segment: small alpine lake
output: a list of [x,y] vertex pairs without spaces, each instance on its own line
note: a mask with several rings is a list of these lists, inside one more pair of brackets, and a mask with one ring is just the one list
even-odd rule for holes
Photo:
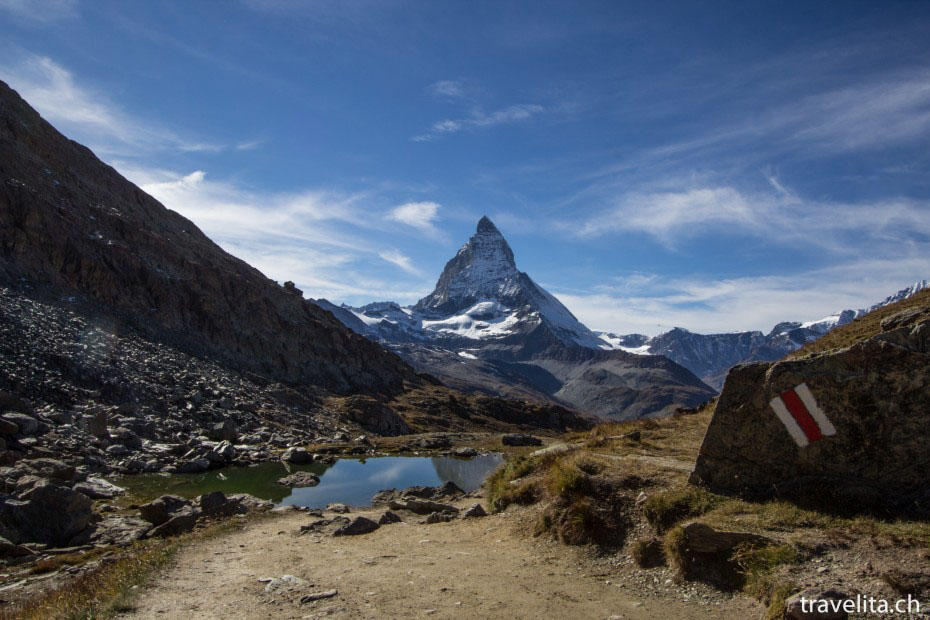
[[[221,491],[227,494],[247,493],[276,504],[320,508],[334,502],[361,507],[369,505],[373,495],[382,489],[415,486],[436,486],[451,481],[467,492],[477,489],[489,474],[503,462],[502,454],[490,453],[471,458],[411,456],[386,456],[362,458],[339,458],[332,467],[320,464],[292,465],[281,462],[268,462],[246,467],[230,467],[197,474],[142,474],[116,478],[112,482],[124,488],[134,497],[147,502],[166,493],[191,498],[212,491]],[[293,488],[279,484],[277,480],[298,471],[309,471],[321,477],[318,486]]]

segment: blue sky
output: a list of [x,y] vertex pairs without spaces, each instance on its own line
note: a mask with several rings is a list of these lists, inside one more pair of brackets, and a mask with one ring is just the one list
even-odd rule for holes
[[776,321],[815,319],[842,308],[867,306],[930,272],[930,4],[921,2],[426,2],[333,0],[165,1],[0,0],[0,76],[70,138],[80,141],[167,205],[194,220],[215,241],[277,280],[295,280],[307,295],[356,304],[389,299],[409,304],[430,291],[444,264],[469,236],[482,213],[493,218],[513,246],[519,267],[559,297],[589,327],[654,334],[678,325],[701,332],[770,329]]

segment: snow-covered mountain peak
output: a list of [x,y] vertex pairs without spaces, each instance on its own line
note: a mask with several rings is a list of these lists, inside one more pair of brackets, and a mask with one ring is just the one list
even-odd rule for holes
[[485,216],[479,221],[476,232],[446,265],[433,292],[415,305],[416,309],[423,311],[453,312],[463,310],[481,301],[507,302],[519,292],[520,273],[517,269],[511,248],[500,232],[490,219]]
[[446,265],[436,284],[434,291],[409,308],[403,308],[391,302],[379,302],[351,311],[370,328],[391,330],[390,337],[396,341],[399,331],[416,340],[436,336],[445,339],[459,337],[468,340],[493,340],[531,331],[544,323],[557,338],[565,342],[593,347],[602,346],[597,336],[580,323],[564,305],[517,268],[513,252],[503,235],[488,217],[484,216],[478,222],[475,233]]

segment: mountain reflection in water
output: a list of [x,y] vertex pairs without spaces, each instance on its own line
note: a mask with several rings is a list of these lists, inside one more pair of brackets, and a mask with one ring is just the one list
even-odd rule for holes
[[[503,462],[501,454],[486,454],[470,459],[447,457],[376,457],[364,459],[341,458],[331,468],[318,464],[297,466],[276,462],[265,463],[243,468],[226,468],[199,474],[145,474],[121,477],[113,482],[127,488],[134,495],[146,501],[167,493],[193,498],[207,492],[219,490],[227,494],[246,493],[281,504],[321,508],[332,501],[355,506],[368,506],[374,493],[387,488],[400,489],[414,485],[435,486],[450,480],[467,492],[478,488],[490,472]],[[292,489],[278,484],[276,480],[296,471],[310,471],[320,476],[320,484],[314,487]]]

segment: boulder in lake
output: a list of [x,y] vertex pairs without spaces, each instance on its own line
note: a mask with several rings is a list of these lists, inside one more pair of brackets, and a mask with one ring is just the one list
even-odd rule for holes
[[318,485],[321,479],[315,474],[310,472],[299,471],[277,480],[277,483],[286,486],[294,488],[303,487],[310,487]]
[[930,514],[925,488],[930,474],[930,461],[926,457],[926,440],[930,432],[930,315],[922,314],[903,324],[889,323],[893,328],[850,347],[798,359],[740,365],[730,371],[703,442],[690,481],[718,492],[754,496],[799,497],[844,506],[893,508]]

